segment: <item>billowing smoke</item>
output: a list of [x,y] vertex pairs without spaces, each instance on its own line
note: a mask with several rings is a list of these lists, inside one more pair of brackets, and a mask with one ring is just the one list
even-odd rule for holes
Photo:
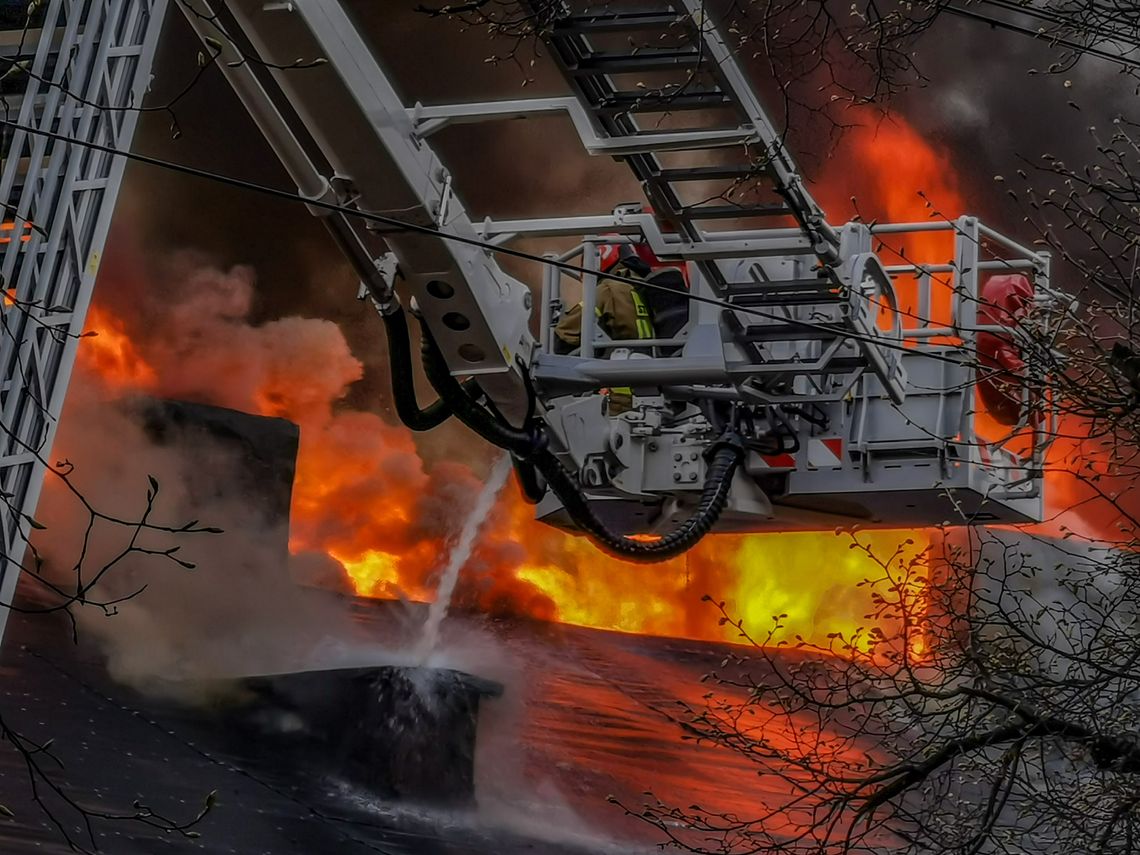
[[[98,520],[85,548],[83,541],[87,512],[53,477],[38,515],[47,528],[39,541],[48,573],[67,590],[113,562],[89,596],[111,608],[75,608],[85,627],[105,641],[115,673],[131,679],[190,677],[284,669],[308,661],[322,645],[352,632],[343,600],[310,586],[351,593],[343,568],[328,555],[330,546],[355,539],[363,529],[378,542],[404,549],[431,540],[418,569],[429,573],[473,474],[461,466],[449,467],[446,478],[427,472],[408,436],[373,414],[334,408],[348,385],[360,377],[361,367],[333,322],[292,317],[256,326],[249,323],[255,283],[249,268],[217,269],[198,254],[177,252],[152,266],[120,244],[121,259],[134,257],[135,267],[122,263],[104,281],[89,323],[99,335],[84,341],[55,452],[74,466],[73,484],[100,512],[122,520],[138,520],[143,515],[151,476],[160,487],[149,522],[174,529],[193,521],[225,530],[221,534],[144,532],[134,545],[144,550],[116,560],[132,535],[130,528]],[[265,513],[266,497],[274,488],[252,476],[241,449],[199,430],[178,429],[158,443],[144,427],[150,396],[215,405],[289,420],[300,426],[301,443],[290,556],[288,516]],[[397,502],[413,497],[420,506],[411,525]],[[178,545],[173,557],[155,554]],[[194,564],[190,570],[171,558]]]
[[1017,167],[1031,171],[1045,153],[1077,166],[1098,161],[1097,146],[1087,130],[1094,126],[1109,134],[1116,114],[1136,114],[1136,81],[1122,74],[1119,66],[1089,56],[1062,74],[1048,74],[1045,70],[1062,58],[1062,50],[1045,39],[1035,39],[945,14],[917,45],[916,60],[929,78],[923,86],[912,89],[893,105],[925,136],[944,145],[969,194],[967,213],[978,214],[1022,239],[1032,240],[1021,221],[1026,211],[993,182],[994,175],[1012,176]]
[[[286,549],[286,520],[267,517],[238,450],[203,433],[186,429],[166,444],[157,444],[142,426],[140,416],[150,402],[115,401],[87,372],[81,372],[73,386],[57,447],[58,455],[75,465],[71,483],[100,512],[127,522],[144,518],[152,477],[159,488],[148,522],[174,530],[192,522],[224,528],[224,533],[177,534],[160,531],[135,532],[131,527],[97,519],[85,544],[87,510],[50,475],[38,518],[46,527],[36,542],[45,561],[44,574],[68,594],[102,576],[86,595],[93,604],[71,606],[81,632],[96,636],[106,651],[113,675],[138,684],[283,670],[309,659],[326,639],[350,631],[342,600],[301,587],[296,577],[331,576],[316,555],[290,557]],[[41,598],[51,605],[60,598],[41,590]],[[178,550],[168,557],[160,554],[174,547]]]

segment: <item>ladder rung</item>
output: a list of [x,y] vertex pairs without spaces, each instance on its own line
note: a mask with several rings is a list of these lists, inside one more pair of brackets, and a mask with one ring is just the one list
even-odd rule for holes
[[766,295],[753,294],[734,297],[729,300],[732,304],[744,308],[781,307],[786,307],[816,305],[835,302],[834,295],[817,293],[813,294],[805,292],[785,292]]
[[660,151],[689,151],[745,144],[754,139],[754,132],[749,128],[725,129],[726,128],[690,131],[645,131],[632,134],[611,136],[599,143],[592,151],[618,157]]
[[583,57],[567,69],[572,75],[590,75],[615,74],[692,68],[700,64],[705,58],[703,52],[693,49],[649,49],[633,53],[620,53],[600,52]]
[[753,176],[757,178],[763,178],[767,174],[760,168],[751,164],[731,164],[729,165],[692,167],[688,168],[672,168],[662,169],[657,172],[655,177],[661,181],[674,182],[727,179],[732,179]]
[[555,37],[569,35],[629,31],[666,28],[686,19],[674,9],[661,9],[645,11],[610,11],[603,13],[575,15],[557,21],[552,28],[552,33]]
[[770,204],[744,205],[714,205],[687,207],[682,208],[678,213],[683,216],[693,220],[740,218],[787,215],[793,213],[786,205],[778,203]]
[[794,340],[827,340],[836,338],[839,333],[796,324],[773,324],[749,325],[745,327],[741,336],[742,340],[751,343]]
[[747,307],[764,306],[782,306],[805,305],[835,302],[839,297],[838,287],[828,280],[809,279],[772,282],[729,284],[724,291],[733,304]]
[[676,110],[705,109],[730,106],[734,103],[728,95],[719,89],[677,91],[673,93],[653,91],[617,91],[592,107],[599,113],[647,112],[666,112]]
[[725,286],[731,294],[762,294],[775,291],[816,291],[832,293],[837,293],[839,286],[829,280],[815,277],[810,279],[775,279],[770,282],[756,282],[750,279],[746,282],[729,282]]

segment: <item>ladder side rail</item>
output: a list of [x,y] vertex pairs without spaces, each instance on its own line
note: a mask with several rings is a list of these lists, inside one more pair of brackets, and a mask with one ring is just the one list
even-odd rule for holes
[[[58,62],[50,79],[43,79],[49,56],[73,44],[78,36],[79,15],[69,14],[74,0],[54,0],[47,10],[24,95],[21,102],[18,120],[21,126],[39,126],[43,124],[44,101],[50,107],[58,103],[60,92],[58,85],[63,69]],[[10,413],[0,424],[3,433],[0,442],[0,488],[11,497],[4,509],[2,553],[8,556],[21,542],[27,531],[20,517],[35,455],[25,449],[18,426]],[[18,129],[11,131],[1,187],[7,204],[15,192],[17,178],[22,177],[18,202],[14,211],[9,203],[5,206],[14,214],[14,234],[31,220],[26,216],[43,168],[47,140]],[[3,375],[3,405],[0,411],[14,410],[23,403],[25,377],[18,356],[26,349],[27,321],[25,312],[18,307],[3,307],[0,312],[3,322],[3,336],[0,340],[0,371]],[[6,246],[0,271],[6,284],[21,265],[34,263],[28,244],[14,239]],[[16,299],[22,300],[27,296],[16,293]]]
[[747,117],[765,149],[765,166],[797,220],[811,235],[822,260],[834,260],[839,241],[838,232],[828,224],[823,210],[807,189],[802,176],[785,142],[785,135],[776,129],[731,50],[725,42],[706,8],[705,0],[679,0],[698,29],[705,49],[710,52],[712,65],[723,87],[732,93],[738,106]]
[[[17,320],[15,337],[7,341],[12,377],[20,376],[19,394],[8,395],[0,412],[0,420],[10,441],[18,444],[19,450],[38,449],[37,432],[31,425],[42,421],[42,415],[49,407],[49,394],[39,367],[38,322],[46,305],[42,302],[59,255],[73,250],[63,237],[67,224],[67,182],[84,151],[72,143],[40,137],[45,144],[42,156],[47,158],[47,166],[36,180],[24,184],[21,202],[22,213],[41,224],[24,246],[15,286],[17,295],[24,295],[26,304],[9,314]],[[88,139],[93,118],[92,107],[80,103],[79,98],[86,98],[98,63],[105,63],[111,39],[77,36],[78,40],[65,63],[62,52],[57,65],[49,103],[58,109],[58,132],[73,133],[80,139]],[[84,30],[106,36],[104,12],[113,11],[102,4],[95,4],[83,18]],[[41,128],[52,123],[52,114],[46,111],[41,118]],[[78,21],[81,0],[76,0],[71,12]]]
[[[316,201],[337,202],[337,196],[333,186],[333,170],[314,149],[315,145],[289,107],[274,97],[275,85],[252,63],[246,62],[237,47],[227,40],[219,40],[220,47],[216,64],[250,117],[272,149],[302,197]],[[320,219],[373,298],[382,305],[392,299],[391,282],[378,265],[378,257],[382,252],[379,240],[369,241],[359,222],[347,213],[311,208],[311,212]],[[178,3],[185,19],[200,39],[214,38],[215,34],[207,22],[219,19],[208,0],[200,0],[195,6]]]
[[[828,225],[820,207],[807,190],[782,137],[769,118],[733,54],[699,0],[667,0],[677,12],[655,24],[661,37],[677,32],[679,27],[696,43],[690,74],[708,73],[724,97],[719,105],[733,108],[744,128],[751,129],[751,143],[763,147],[763,154],[755,165],[757,176],[765,176],[784,201],[785,209],[811,237],[815,249],[823,261],[838,261],[839,233]],[[618,90],[611,77],[602,71],[583,74],[579,63],[595,55],[586,30],[579,27],[561,31],[554,26],[547,37],[568,85],[578,98],[596,111],[595,121],[613,137],[627,136],[634,140],[641,129],[630,111],[601,110],[601,106],[614,100]],[[691,241],[702,239],[702,230],[695,220],[700,210],[688,213],[665,175],[685,170],[665,170],[651,153],[632,155],[626,159],[655,208],[674,219]],[[553,20],[570,18],[571,11],[565,2],[555,9],[529,2],[528,8]],[[662,112],[668,112],[668,95],[662,95]],[[620,18],[629,13],[615,13],[609,17]],[[634,14],[628,17],[647,20]]]
[[[45,302],[57,285],[54,273],[62,251],[73,251],[78,248],[65,242],[63,234],[73,213],[69,208],[71,201],[70,192],[77,178],[81,160],[90,153],[80,145],[53,140],[48,155],[55,166],[57,160],[62,168],[50,168],[32,217],[48,224],[46,239],[41,232],[34,232],[28,246],[27,257],[35,260],[22,266],[16,288],[18,293],[29,293],[34,304],[31,312],[39,316],[49,304]],[[108,56],[112,41],[105,33],[115,24],[114,10],[108,9],[108,17],[88,15],[85,21],[85,30],[91,28],[102,32],[104,37],[97,39],[81,38],[79,54],[75,57],[72,73],[66,76],[66,87],[85,101],[97,103],[103,68],[110,62]],[[99,111],[89,103],[82,105],[77,98],[68,93],[60,118],[58,132],[67,133],[81,140],[94,140],[99,124]]]
[[[701,230],[697,224],[678,219],[680,210],[684,207],[682,201],[668,184],[655,180],[664,167],[652,152],[635,152],[622,157],[642,186],[650,205],[662,215],[675,221],[680,231],[690,242],[701,243]],[[609,75],[574,75],[566,73],[566,69],[578,59],[577,43],[585,43],[585,36],[576,35],[570,38],[553,38],[546,40],[557,57],[566,82],[577,99],[588,107],[597,104],[618,91]],[[606,114],[598,117],[596,121],[611,138],[618,138],[635,135],[640,130],[629,114]],[[724,291],[724,281],[717,266],[702,260],[698,263],[703,275],[718,291]],[[554,19],[570,14],[569,6],[563,2],[558,10],[544,9],[541,13]],[[532,1],[525,4],[539,15]]]
[[[36,114],[37,101],[42,87],[50,88],[51,84],[43,81],[45,67],[50,55],[59,52],[60,44],[72,44],[78,31],[78,20],[67,19],[62,27],[63,33],[59,33],[57,24],[66,0],[52,0],[46,10],[43,25],[39,31],[39,41],[33,45],[34,54],[25,91],[21,96],[16,120],[20,128],[7,128],[4,133],[7,146],[4,156],[3,168],[0,172],[0,197],[5,203],[5,216],[12,212],[18,219],[21,213],[19,209],[12,211],[9,203],[23,167],[23,152],[29,143],[41,139],[21,129],[33,125]],[[3,264],[0,271],[5,281],[9,281],[19,254],[9,245],[3,256]],[[24,220],[17,219],[17,229]]]
[[[29,113],[20,117],[20,122],[44,131],[62,130],[75,112],[76,106],[66,91],[74,85],[69,76],[69,69],[78,67],[81,74],[85,73],[84,63],[88,61],[95,47],[81,30],[84,20],[80,10],[88,0],[64,0],[59,11],[65,19],[62,41],[58,48],[45,51],[45,63],[48,56],[55,55],[56,61],[49,82],[30,79],[26,99]],[[54,173],[49,163],[56,146],[65,145],[46,137],[17,130],[17,134],[25,141],[29,150],[27,167],[19,200],[14,211],[17,226],[35,220],[31,210],[32,201],[46,198],[37,181],[48,180]],[[25,253],[5,255],[2,273],[6,282],[11,282],[18,269],[29,256]],[[19,163],[13,163],[12,167],[19,168]]]
[[[28,127],[44,128],[45,118],[49,126],[62,94],[60,86],[65,67],[58,62],[49,81],[43,79],[49,55],[74,44],[79,35],[79,15],[67,14],[75,0],[54,0],[46,14],[44,24],[18,117],[20,128],[8,130],[11,135],[0,183],[0,198],[13,216],[14,232],[22,232],[25,224],[34,222],[28,217],[31,201],[35,196],[49,142],[46,137],[30,134],[21,128]],[[23,340],[24,316],[20,311],[1,311],[3,318],[3,336],[0,340],[0,367],[6,383],[17,382],[18,366],[15,362],[19,344]],[[7,244],[0,267],[0,276],[6,287],[18,274],[18,268],[30,258],[28,246],[19,240]],[[22,178],[19,197],[14,206],[11,202],[18,178]],[[63,30],[61,44],[53,47],[53,37],[59,28]],[[6,449],[12,444],[12,438],[5,436],[0,447]],[[16,298],[24,301],[25,296],[17,291]]]
[[[534,344],[528,326],[532,298],[529,288],[504,273],[484,249],[447,239],[447,234],[474,240],[479,235],[452,187],[451,176],[430,147],[417,136],[406,106],[343,5],[335,0],[296,0],[289,4],[266,7],[260,0],[237,0],[215,7],[229,29],[250,44],[262,61],[281,67],[270,70],[270,78],[331,167],[342,189],[341,202],[365,211],[411,222],[439,233],[411,233],[379,226],[374,231],[397,256],[404,278],[453,373],[478,376],[481,386],[507,415],[522,415],[526,398],[523,378],[515,359],[529,360]],[[287,68],[299,57],[324,61],[310,68]]]
[[[126,162],[124,158],[89,155],[79,144],[67,144],[52,152],[52,168],[62,179],[50,223],[52,239],[40,250],[55,255],[57,259],[34,270],[28,287],[68,302],[62,313],[70,317],[57,327],[66,334],[46,336],[52,352],[41,354],[46,398],[35,403],[43,409],[44,422],[37,437],[26,437],[40,455],[26,465],[22,493],[3,514],[15,519],[5,520],[2,563],[0,567],[0,603],[12,602],[29,528],[26,518],[34,513],[44,482],[44,459],[50,453],[99,267]],[[97,104],[101,95],[112,105],[106,110],[80,104],[69,94],[63,106],[56,102],[57,117],[84,109],[74,133],[77,140],[98,139],[120,150],[129,149],[140,116],[137,110],[149,85],[151,68],[168,0],[113,0],[101,4],[107,13],[100,27],[92,26],[92,16],[87,16],[83,33],[74,35],[88,64],[87,85],[79,94]],[[8,397],[25,392],[14,376],[8,391]],[[83,44],[102,43],[98,54],[83,51]],[[7,616],[0,614],[0,633]],[[81,18],[76,2],[74,20]],[[71,49],[66,40],[60,50]],[[42,117],[50,124],[52,115]]]

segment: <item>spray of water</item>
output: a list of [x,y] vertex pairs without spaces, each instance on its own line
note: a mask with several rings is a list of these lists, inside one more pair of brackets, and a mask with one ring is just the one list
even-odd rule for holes
[[459,537],[450,555],[448,563],[441,577],[436,597],[431,606],[417,649],[421,661],[427,658],[438,647],[440,627],[447,614],[460,572],[469,559],[481,525],[489,514],[498,495],[506,482],[511,466],[509,455],[504,455],[493,467],[472,511],[466,520]]

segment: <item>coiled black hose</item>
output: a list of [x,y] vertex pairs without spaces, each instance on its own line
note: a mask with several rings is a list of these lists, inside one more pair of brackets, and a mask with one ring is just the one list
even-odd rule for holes
[[477,404],[451,373],[427,328],[422,327],[422,351],[425,374],[442,401],[446,402],[453,412],[460,420],[484,439],[492,444],[510,451],[525,461],[538,445],[544,445],[546,441],[545,435],[535,427],[515,428]]
[[512,452],[512,462],[522,497],[529,504],[536,505],[545,495],[548,489],[548,484],[531,461],[522,459]]
[[711,449],[712,457],[699,503],[692,516],[676,530],[656,541],[633,540],[610,530],[594,512],[574,478],[550,449],[541,423],[533,422],[522,428],[516,428],[495,417],[471,398],[451,374],[429,331],[424,327],[422,336],[425,373],[442,400],[447,402],[456,417],[487,441],[512,453],[516,459],[530,465],[542,476],[566,509],[573,522],[604,552],[625,561],[656,562],[678,556],[694,546],[715,524],[727,503],[733,477],[746,452],[739,437],[730,429]]
[[451,406],[442,398],[424,408],[420,408],[416,397],[409,331],[403,308],[396,304],[394,310],[387,313],[381,313],[385,324],[392,383],[393,399],[397,413],[402,423],[413,431],[426,431],[435,428],[452,415]]
[[732,481],[744,453],[744,446],[735,435],[728,435],[715,445],[700,500],[694,513],[678,528],[656,541],[633,540],[613,532],[599,519],[566,469],[548,449],[534,460],[536,467],[562,502],[571,518],[590,538],[599,549],[621,560],[639,562],[656,562],[675,557],[689,550],[712,529],[726,506]]

